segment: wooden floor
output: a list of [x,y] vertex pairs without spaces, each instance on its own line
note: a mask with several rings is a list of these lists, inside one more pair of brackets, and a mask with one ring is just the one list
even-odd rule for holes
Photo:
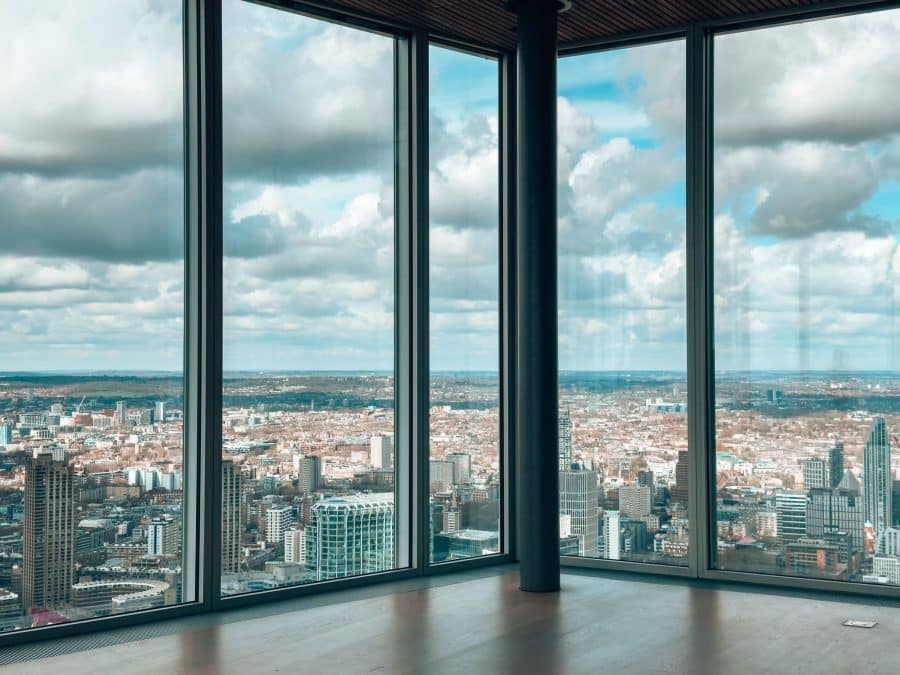
[[[2,672],[73,675],[189,674],[326,673],[442,674],[669,673],[804,673],[899,673],[900,665],[900,606],[882,602],[838,600],[699,586],[695,583],[638,577],[572,573],[564,575],[562,593],[541,595],[519,592],[517,574],[509,569],[430,582],[402,583],[393,587],[274,604],[181,622],[183,628],[171,634],[7,666]],[[878,620],[874,630],[842,627],[845,618]]]

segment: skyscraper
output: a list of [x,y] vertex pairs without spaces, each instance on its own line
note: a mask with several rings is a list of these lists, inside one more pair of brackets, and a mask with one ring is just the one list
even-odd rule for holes
[[127,407],[126,409],[127,401],[117,401],[115,411],[115,423],[119,425],[123,425],[127,420]]
[[900,525],[900,480],[892,480],[892,525]]
[[431,460],[429,468],[430,476],[429,478],[432,491],[446,491],[456,482],[455,473],[455,466],[454,462],[445,460]]
[[313,523],[306,529],[307,563],[316,570],[316,579],[321,581],[388,570],[394,568],[394,512],[393,493],[365,494],[329,498],[316,503],[313,508]]
[[284,532],[284,548],[285,562],[302,564],[306,564],[306,534],[304,529],[290,529]]
[[69,603],[73,581],[76,538],[74,504],[74,470],[64,461],[55,461],[52,455],[42,454],[30,460],[26,469],[24,502],[23,543],[23,583],[22,604],[25,612],[34,607],[54,608]]
[[844,446],[843,441],[837,441],[834,446],[829,451],[829,463],[831,486],[836,488],[840,483],[844,474]]
[[620,521],[620,512],[607,510],[603,512],[603,549],[602,554],[605,559],[612,560],[621,560],[620,532],[621,530]]
[[155,403],[154,418],[155,423],[162,423],[165,421],[166,411],[166,403],[163,401],[159,401]]
[[633,484],[623,486],[619,488],[619,510],[622,518],[631,519],[638,519],[651,514],[652,491],[650,487]]
[[847,472],[837,488],[810,488],[806,509],[806,533],[811,537],[821,538],[827,534],[843,532],[850,536],[854,551],[862,551],[864,542],[864,507],[859,483],[852,473]]
[[454,463],[454,478],[456,483],[460,485],[471,482],[471,455],[467,453],[447,453],[446,459]]
[[559,411],[559,471],[567,471],[571,468],[572,456],[571,423],[569,408],[564,408]]
[[167,555],[175,555],[180,551],[181,545],[181,530],[180,523],[173,518],[154,518],[151,522],[148,529],[148,540],[147,551],[148,555],[162,556]]
[[300,458],[298,463],[299,487],[302,493],[307,494],[314,492],[320,487],[321,481],[321,458],[315,455],[308,455]]
[[806,515],[807,497],[805,492],[788,490],[784,490],[776,494],[777,531],[779,543],[783,546],[796,541],[806,536]]
[[270,508],[266,513],[266,543],[282,543],[284,539],[284,533],[294,522],[293,510],[288,506]]
[[828,464],[823,460],[819,458],[810,458],[803,461],[802,466],[804,481],[804,486],[807,490],[814,489],[823,489],[831,486],[828,477]]
[[9,422],[0,422],[0,445],[7,445],[12,443],[13,439],[13,424]]
[[638,471],[637,477],[637,481],[638,485],[650,487],[652,491],[655,487],[655,479],[654,475],[652,471],[648,469]]
[[221,564],[222,574],[235,574],[240,571],[241,557],[240,537],[241,533],[241,506],[242,478],[240,473],[231,461],[222,461],[222,560]]
[[370,463],[374,468],[383,469],[389,469],[393,467],[393,441],[392,437],[386,434],[375,434],[370,439]]
[[671,497],[673,501],[679,502],[687,504],[688,500],[689,491],[688,487],[689,483],[689,476],[688,451],[679,451],[675,471],[676,484],[670,490]]
[[571,516],[571,535],[579,538],[579,555],[586,557],[598,557],[598,530],[599,510],[597,476],[596,472],[585,470],[568,470],[559,472],[559,515]]
[[877,417],[868,435],[863,451],[863,471],[864,475],[863,488],[865,504],[865,518],[873,527],[875,538],[891,525],[892,511],[892,477],[890,463],[890,444],[884,417]]

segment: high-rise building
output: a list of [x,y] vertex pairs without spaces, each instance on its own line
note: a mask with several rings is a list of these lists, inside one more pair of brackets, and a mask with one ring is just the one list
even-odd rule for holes
[[638,471],[637,478],[637,484],[651,488],[651,490],[655,490],[655,478],[652,470],[647,469]]
[[881,555],[900,556],[900,528],[891,527],[885,529],[879,536],[876,542],[876,546],[875,553]]
[[890,443],[884,418],[877,416],[868,435],[863,452],[863,492],[865,503],[865,520],[872,525],[875,537],[891,525],[892,511],[892,478],[890,460]]
[[783,546],[800,539],[806,537],[806,515],[807,497],[805,492],[789,490],[784,490],[776,494],[775,500],[777,519],[777,530],[779,543]]
[[165,422],[166,410],[166,403],[163,401],[159,401],[155,403],[154,416],[154,422],[159,423]]
[[831,484],[832,487],[837,487],[844,475],[844,446],[843,441],[837,441],[834,446],[829,451],[829,469]]
[[158,482],[160,488],[171,491],[180,490],[182,486],[181,481],[181,474],[176,471],[171,472],[162,472],[158,474]]
[[900,585],[900,557],[887,555],[875,555],[873,558],[873,571],[875,575],[887,578],[887,582],[894,585]]
[[892,480],[892,525],[900,525],[900,480]]
[[621,555],[620,534],[621,530],[620,521],[620,515],[619,511],[605,510],[603,514],[603,547],[602,554],[603,558],[610,560],[621,560]]
[[8,445],[12,443],[13,439],[13,429],[14,425],[9,422],[0,422],[0,445]]
[[299,488],[303,494],[310,494],[316,491],[320,487],[321,483],[322,470],[321,465],[321,458],[315,455],[307,455],[298,459],[298,468]]
[[74,470],[65,462],[55,461],[52,455],[42,454],[30,459],[26,469],[24,501],[23,542],[23,572],[22,605],[26,611],[34,607],[50,608],[63,606],[69,602],[74,578],[74,561],[76,542],[74,490]]
[[828,464],[823,460],[819,458],[810,458],[803,461],[802,466],[804,481],[804,486],[806,490],[815,489],[823,489],[831,486],[828,474]]
[[307,564],[315,568],[317,580],[334,579],[388,570],[394,568],[394,493],[364,494],[328,498],[317,503],[313,507],[313,522],[306,530]]
[[676,481],[675,485],[670,488],[670,494],[673,501],[679,502],[687,504],[689,493],[689,474],[688,451],[679,451],[675,469],[675,477]]
[[619,497],[619,509],[622,518],[639,520],[644,517],[650,515],[652,504],[652,491],[650,487],[636,484],[621,486],[618,491]]
[[304,529],[291,528],[284,532],[284,550],[285,562],[302,564],[306,564],[306,534]]
[[573,456],[572,450],[571,427],[570,413],[568,408],[564,408],[559,411],[559,419],[558,423],[559,429],[559,471],[566,471],[570,470]]
[[149,525],[147,551],[148,555],[162,556],[167,555],[177,555],[181,548],[181,530],[180,523],[175,518],[154,518]]
[[456,483],[462,485],[471,481],[471,455],[467,453],[448,453],[445,458],[454,464],[454,479]]
[[293,510],[288,506],[272,507],[266,511],[266,543],[282,543],[284,539],[284,533],[294,522]]
[[386,434],[374,434],[370,440],[370,463],[374,468],[381,469],[389,469],[393,467],[393,441],[392,437]]
[[864,544],[864,506],[859,483],[852,473],[847,472],[837,488],[814,488],[809,490],[806,508],[806,532],[810,537],[821,538],[827,534],[844,532],[849,535],[854,551],[862,551]]
[[455,462],[444,460],[430,460],[430,483],[432,491],[437,492],[446,491],[455,484]]
[[115,411],[115,423],[119,425],[125,424],[127,420],[127,401],[117,401]]
[[590,470],[570,470],[559,472],[559,514],[570,516],[570,534],[579,538],[579,555],[585,557],[598,557],[598,531],[599,509],[597,474]]
[[231,461],[222,461],[222,560],[221,564],[222,574],[235,574],[240,571],[241,559],[241,545],[240,541],[242,525],[241,513],[242,499],[242,476]]

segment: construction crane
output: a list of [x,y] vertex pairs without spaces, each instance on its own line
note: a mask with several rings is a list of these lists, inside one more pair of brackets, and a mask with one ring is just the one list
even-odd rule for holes
[[80,413],[86,397],[86,395],[82,397],[81,401],[78,405],[75,410],[76,413]]

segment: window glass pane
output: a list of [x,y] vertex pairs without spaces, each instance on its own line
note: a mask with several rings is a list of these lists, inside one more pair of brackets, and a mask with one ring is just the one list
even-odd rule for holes
[[0,4],[0,83],[0,228],[4,241],[0,259],[0,631],[17,630],[170,605],[192,598],[182,598],[183,346],[184,219],[182,97],[182,12],[179,0],[114,0],[80,3],[56,1]]
[[496,553],[501,549],[500,513],[501,471],[499,385],[499,144],[499,70],[497,61],[434,46],[429,51],[430,67],[430,355],[431,379],[430,436],[430,555],[433,563]]
[[250,3],[228,0],[223,8],[224,172],[224,252],[223,531],[222,594],[229,595],[394,569],[397,552],[394,501],[395,473],[399,459],[394,451],[394,390],[393,39]]
[[900,264],[898,244],[900,205],[900,117],[897,113],[900,11],[886,11],[719,36],[715,41],[715,246],[717,566],[723,569],[893,585],[900,583],[900,487],[895,449],[900,422],[896,303]]
[[685,217],[685,48],[681,41],[562,58],[559,64],[559,337],[560,371],[559,475],[560,485],[560,554],[679,565],[688,564],[688,461],[686,391]]

